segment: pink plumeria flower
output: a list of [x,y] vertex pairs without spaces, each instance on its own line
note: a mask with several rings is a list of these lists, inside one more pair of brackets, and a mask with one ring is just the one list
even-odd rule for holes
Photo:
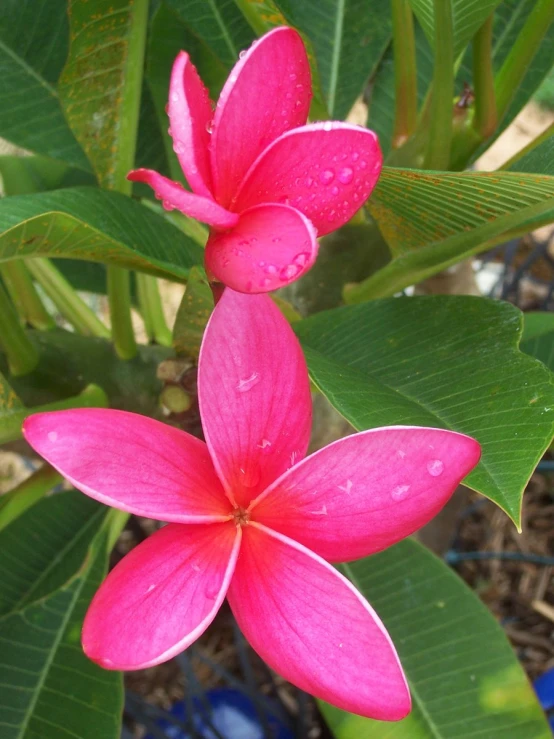
[[187,53],[181,51],[174,64],[171,77],[168,112],[175,151],[192,192],[152,170],[142,169],[129,173],[129,179],[149,184],[167,209],[176,209],[212,226],[205,253],[206,267],[211,276],[235,290],[250,293],[272,291],[294,281],[314,264],[318,248],[317,238],[343,226],[362,206],[375,186],[382,167],[382,156],[375,133],[362,127],[339,122],[306,123],[312,94],[309,64],[301,37],[293,28],[281,27],[268,33],[241,54],[222,91],[214,113],[207,92]]
[[398,656],[383,624],[364,597],[329,562],[349,561],[382,550],[423,526],[442,508],[462,478],[477,464],[481,448],[472,438],[436,428],[388,427],[353,434],[306,457],[311,425],[311,397],[306,365],[299,343],[277,307],[267,295],[247,296],[226,289],[207,326],[199,361],[198,394],[206,444],[182,431],[146,417],[114,410],[82,409],[36,414],[26,419],[23,432],[30,445],[82,492],[101,502],[135,514],[169,522],[128,554],[111,572],[93,599],[85,620],[82,639],[86,655],[105,668],[130,670],[148,667],[169,659],[193,643],[210,625],[226,596],[242,631],[258,654],[275,670],[297,686],[348,711],[383,720],[399,720],[410,711],[410,697]]

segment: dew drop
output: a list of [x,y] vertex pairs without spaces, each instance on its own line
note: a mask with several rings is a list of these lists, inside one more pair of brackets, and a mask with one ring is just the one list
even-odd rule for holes
[[332,122],[325,122],[323,126],[323,130],[327,132],[331,131],[333,127],[333,126]]
[[291,100],[293,96],[291,92],[287,92],[289,93],[286,93],[285,98]]
[[173,204],[166,200],[162,200],[162,204],[163,208],[167,211],[171,211],[175,209],[174,208]]
[[367,162],[365,160],[361,160],[359,165],[361,169],[366,169],[367,165]]
[[303,252],[296,255],[293,260],[293,264],[301,268],[303,268],[307,263],[309,259],[309,254],[305,252]]
[[58,433],[54,431],[50,431],[52,432],[48,432],[48,440],[53,443],[55,443],[56,442],[58,437]]
[[427,463],[427,469],[430,475],[434,477],[438,477],[443,473],[444,469],[444,465],[441,460],[435,459]]
[[330,169],[326,169],[321,172],[319,176],[320,182],[325,185],[329,185],[333,180],[335,176],[334,171]]
[[185,150],[184,146],[181,142],[177,141],[174,144],[173,148],[176,154],[183,154]]
[[151,584],[148,588],[146,592],[147,593],[149,593],[153,591],[156,587],[156,585],[155,584]]
[[277,274],[278,270],[277,266],[273,264],[267,264],[264,268],[264,272],[267,274],[273,275]]
[[178,93],[174,92],[171,95],[171,101],[176,103],[179,102],[179,97]]
[[290,75],[289,73],[289,78],[291,81],[295,81],[297,79],[297,75],[295,73],[291,73]]
[[337,186],[333,186],[331,190],[331,192],[333,195],[337,195],[339,192],[339,188]]
[[400,501],[405,499],[409,493],[410,485],[400,485],[393,488],[391,492],[391,496],[394,501]]
[[207,133],[211,135],[213,131],[213,119],[206,124],[206,129]]
[[219,588],[218,584],[214,583],[209,583],[205,589],[205,597],[210,600],[215,600],[219,592]]
[[295,264],[289,264],[281,269],[280,274],[279,272],[279,277],[281,281],[287,281],[291,280],[298,275],[301,270],[301,267]]
[[310,187],[313,185],[314,181],[312,177],[307,177],[305,181],[305,185],[308,187]]
[[258,372],[254,372],[247,378],[241,379],[235,388],[240,392],[247,392],[260,382],[260,377]]
[[268,287],[271,283],[271,279],[269,278],[264,278],[259,282],[259,286],[263,288]]
[[351,157],[352,161],[356,162],[359,158],[359,153],[355,151],[353,151]]
[[336,215],[336,211],[334,209],[330,211],[329,212],[327,216],[327,221],[329,222],[333,222],[335,219]]
[[239,57],[240,59],[244,58],[247,52],[246,50],[241,50],[239,53]]
[[353,178],[354,173],[351,167],[345,167],[340,169],[337,176],[339,181],[343,184],[346,185],[350,184]]

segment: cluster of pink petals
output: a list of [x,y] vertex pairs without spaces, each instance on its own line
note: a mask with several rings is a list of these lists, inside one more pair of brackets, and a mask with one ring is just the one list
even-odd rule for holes
[[354,434],[306,457],[311,425],[311,397],[306,365],[296,337],[272,300],[265,295],[247,296],[225,289],[206,330],[199,363],[198,393],[206,443],[155,420],[116,410],[84,409],[37,414],[24,421],[25,439],[82,492],[104,503],[135,514],[169,522],[123,559],[110,573],[93,600],[84,623],[83,646],[87,656],[106,668],[131,670],[155,665],[181,652],[203,633],[227,596],[239,625],[257,653],[274,669],[297,686],[348,711],[384,720],[400,720],[410,709],[410,694],[394,647],[381,621],[361,594],[329,563],[351,560],[382,550],[420,528],[442,508],[462,478],[479,462],[480,446],[470,437],[439,429],[414,427],[387,427]]
[[224,86],[214,113],[207,91],[186,52],[181,52],[175,61],[171,77],[168,110],[173,146],[192,192],[152,170],[142,169],[129,173],[129,179],[149,184],[167,209],[176,209],[213,227],[206,246],[205,262],[209,275],[239,292],[257,293],[275,290],[298,278],[314,264],[318,248],[317,238],[342,226],[361,208],[377,182],[382,166],[382,156],[375,133],[358,126],[336,122],[306,124],[312,92],[309,64],[302,41],[295,29],[284,27],[272,30],[242,54]]

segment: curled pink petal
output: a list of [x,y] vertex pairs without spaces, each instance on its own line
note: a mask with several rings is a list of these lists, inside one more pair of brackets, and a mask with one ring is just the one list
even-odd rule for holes
[[288,206],[273,204],[264,204],[252,208],[242,213],[236,226],[230,231],[212,234],[207,242],[205,258],[207,270],[220,281],[238,292],[257,293],[275,290],[297,279],[310,269],[317,257],[318,245],[315,230],[309,220],[298,211]]
[[110,573],[96,594],[86,615],[82,636],[83,649],[89,658],[107,669],[135,670],[153,666],[169,659],[185,649],[201,635],[213,620],[225,597],[234,569],[240,546],[241,530],[231,523],[202,526],[170,524],[155,533],[128,554]]
[[229,602],[240,627],[255,650],[271,667],[288,680],[302,689],[347,711],[382,720],[400,720],[410,711],[410,696],[397,654],[385,628],[371,607],[351,583],[326,562],[299,544],[256,523],[244,528],[241,550],[228,594]]
[[299,210],[314,224],[319,236],[337,229],[349,220],[362,206],[369,196],[376,184],[382,168],[382,154],[375,133],[364,128],[346,123],[326,122],[307,125],[285,133],[272,143],[258,158],[251,168],[229,207],[234,211],[239,212],[263,202],[284,202]]
[[175,152],[191,189],[197,194],[209,197],[212,195],[212,181],[209,150],[211,124],[213,112],[207,91],[187,53],[181,51],[175,60],[172,70],[170,84],[168,111],[170,123],[170,133],[173,139]]
[[152,170],[142,168],[131,172],[127,176],[128,180],[148,184],[154,191],[157,198],[161,200],[166,211],[176,209],[191,217],[217,228],[225,229],[233,227],[238,221],[237,214],[229,212],[209,197],[205,197],[187,191],[182,185],[167,178]]
[[281,27],[273,30],[254,43],[248,51],[244,52],[232,71],[221,93],[214,116],[211,150],[212,166],[216,197],[221,204],[227,206],[238,188],[250,166],[262,151],[283,132],[305,123],[307,119],[311,96],[311,82],[309,65],[303,42],[295,30],[288,27]]
[[228,520],[229,505],[215,472],[206,445],[189,434],[144,416],[127,412],[104,409],[76,409],[31,415],[23,423],[23,433],[29,444],[79,490],[102,503],[139,515],[166,521],[196,523]]
[[229,498],[241,506],[245,505],[298,460],[304,457],[309,441],[311,422],[311,398],[306,364],[299,344],[292,330],[271,298],[264,295],[243,295],[227,288],[218,303],[206,328],[199,359],[198,392],[205,438],[217,471]]
[[480,456],[480,445],[468,436],[440,429],[413,427],[385,427],[348,436],[318,451],[290,470],[253,504],[252,512],[256,520],[300,542],[329,561],[346,561],[356,559],[384,549],[418,530],[442,509],[460,482],[478,463]]

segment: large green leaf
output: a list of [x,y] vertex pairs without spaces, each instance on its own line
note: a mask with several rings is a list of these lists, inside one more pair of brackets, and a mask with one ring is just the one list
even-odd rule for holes
[[231,67],[237,60],[240,52],[251,44],[255,37],[254,32],[233,0],[166,0],[168,6],[173,9],[176,13],[208,47],[227,68]]
[[544,363],[548,368],[554,372],[554,314],[547,312],[531,312],[524,314],[524,329],[521,344],[521,350],[527,354],[534,357]]
[[[500,4],[501,0],[445,0],[452,3],[454,42],[454,55],[456,56],[464,49],[476,32],[494,10]],[[433,48],[435,43],[434,4],[433,0],[410,0],[413,9]]]
[[75,573],[84,561],[91,542],[106,516],[106,508],[78,492],[63,492],[41,500],[0,532],[0,617],[14,610],[21,610],[30,604],[47,596],[64,585]]
[[148,0],[69,0],[70,36],[69,54],[59,82],[60,97],[70,125],[91,161],[101,184],[119,189],[134,159],[143,67],[143,59],[148,7]]
[[482,460],[466,480],[466,484],[495,501],[519,525],[522,493],[533,470],[550,443],[554,432],[554,376],[544,366],[521,353],[518,348],[522,327],[522,314],[510,304],[475,297],[430,296],[426,297],[385,299],[322,313],[294,325],[303,345],[312,379],[337,410],[359,430],[394,424],[440,427],[465,433],[477,439],[482,447]]
[[391,17],[389,0],[375,0],[369,3],[364,0],[304,0],[298,3],[291,0],[276,0],[276,4],[280,7],[288,20],[311,40],[317,61],[320,81],[330,117],[341,119],[347,115],[355,101],[363,90],[389,43],[391,35]]
[[203,251],[197,244],[162,217],[127,197],[93,188],[75,188],[44,193],[0,199],[0,261],[34,255],[77,258],[130,267],[164,277],[185,279],[190,267],[203,261]]
[[512,238],[554,221],[554,177],[506,172],[476,172],[454,173],[424,172],[417,170],[385,168],[368,206],[392,252],[393,261],[361,286],[352,290],[346,297],[351,302],[394,293],[506,238]]
[[67,53],[68,27],[66,13],[66,0],[3,0],[0,4],[0,135],[15,144],[35,152],[61,160],[86,170],[91,170],[88,161],[66,121],[59,101],[56,84]]
[[441,561],[414,540],[406,540],[382,553],[341,567],[343,571],[368,599],[383,620],[396,646],[410,685],[413,707],[409,717],[397,723],[379,722],[344,713],[333,707],[321,703],[323,712],[337,739],[509,739],[548,739],[551,734],[535,695],[502,630],[474,593]]
[[536,146],[532,146],[524,152],[522,156],[516,159],[508,168],[510,172],[521,172],[526,173],[530,172],[540,174],[554,176],[554,124],[549,127],[549,134],[547,138],[543,139],[539,136],[540,141]]
[[[0,636],[3,685],[0,700],[0,723],[3,739],[73,739],[118,739],[120,730],[122,703],[122,686],[120,673],[104,670],[87,659],[81,650],[80,635],[84,616],[93,595],[106,572],[108,549],[108,531],[103,527],[93,539],[84,561],[80,550],[74,560],[74,574],[62,587],[47,596],[15,610],[0,618]],[[29,514],[37,510],[38,505],[30,509]],[[23,543],[28,547],[30,541],[27,537]]]

